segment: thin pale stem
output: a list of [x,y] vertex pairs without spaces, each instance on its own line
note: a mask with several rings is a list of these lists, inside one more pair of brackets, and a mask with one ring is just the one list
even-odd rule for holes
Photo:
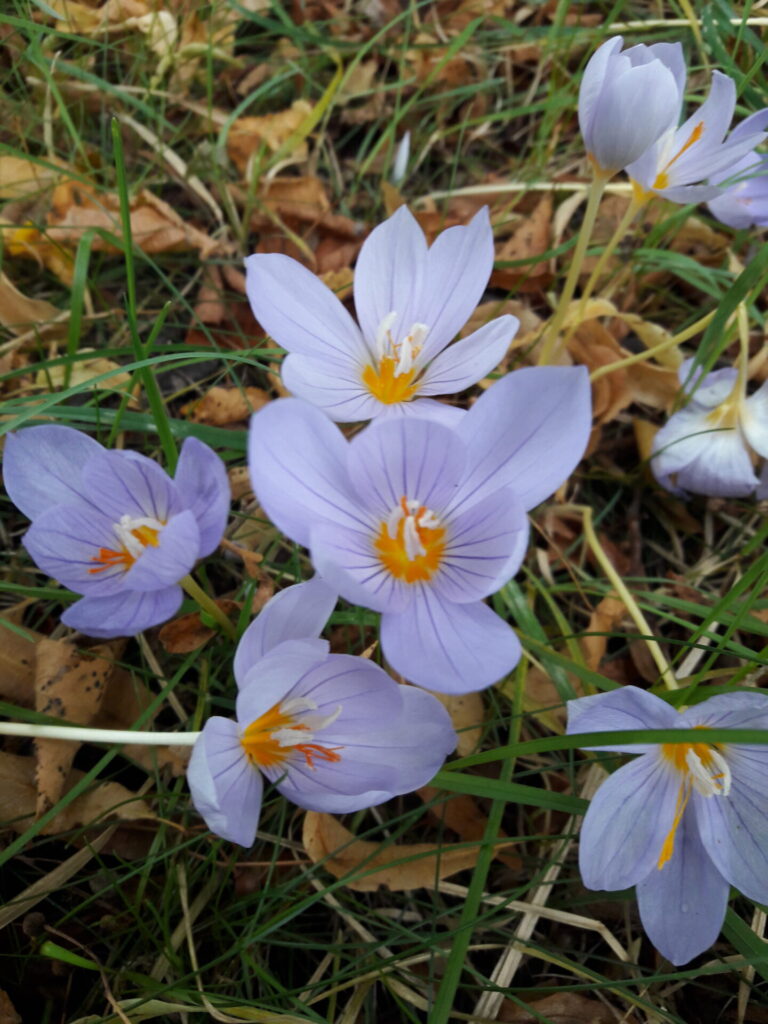
[[634,354],[625,358],[598,368],[590,374],[590,378],[593,382],[614,371],[650,359],[679,346],[688,339],[706,328],[714,317],[716,310],[709,313],[683,331],[652,347],[643,352]]
[[224,634],[231,640],[237,640],[237,633],[234,626],[214,600],[208,596],[199,584],[193,579],[190,574],[179,581],[185,592],[197,603],[201,610],[207,613],[219,626]]
[[662,680],[667,689],[673,690],[678,688],[678,682],[658,643],[648,622],[637,603],[605,552],[594,530],[592,518],[592,510],[589,506],[575,505],[562,506],[564,510],[578,512],[581,516],[585,538],[598,563],[618,596],[623,603],[642,636],[651,656],[659,671]]
[[538,361],[538,365],[546,365],[552,362],[559,348],[560,332],[575,291],[587,247],[593,231],[600,200],[605,189],[606,181],[605,176],[595,175],[587,194],[587,205],[569,270],[556,308],[544,334]]
[[136,744],[152,746],[192,746],[201,734],[200,732],[178,732],[168,733],[127,730],[104,729],[59,725],[40,725],[28,723],[0,722],[0,735],[7,735],[34,738],[42,738],[82,742],[117,744]]

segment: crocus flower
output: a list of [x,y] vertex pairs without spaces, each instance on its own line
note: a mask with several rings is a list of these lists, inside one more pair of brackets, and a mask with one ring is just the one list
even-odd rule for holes
[[[768,157],[751,152],[711,178],[711,184],[726,185],[725,191],[708,203],[711,213],[724,224],[737,229],[768,226]],[[731,134],[731,139],[746,137],[756,131],[763,131],[768,125],[768,110],[762,110],[745,119]]]
[[407,208],[403,207],[373,231],[362,246],[355,273],[354,296],[359,328],[337,297],[316,276],[290,257],[278,254],[255,254],[246,259],[248,297],[255,316],[272,337],[290,353],[283,362],[282,378],[290,392],[321,408],[332,420],[348,422],[365,420],[410,411],[454,421],[461,413],[428,397],[460,392],[478,381],[500,363],[520,323],[509,314],[498,318],[446,349],[473,312],[487,284],[494,260],[493,237],[486,207],[467,225],[448,228],[429,249],[423,233]]
[[173,481],[155,462],[133,451],[109,451],[85,434],[66,426],[34,426],[6,436],[3,469],[4,484],[13,502],[33,521],[23,543],[39,568],[82,597],[62,614],[63,623],[94,637],[132,635],[172,617],[184,597],[178,582],[189,573],[197,559],[211,553],[220,541],[228,515],[230,492],[224,464],[210,448],[193,437],[184,441]]
[[[731,883],[754,901],[768,902],[768,747],[687,742],[680,744],[633,744],[587,748],[643,755],[615,771],[602,785],[590,805],[582,825],[579,860],[583,883],[590,889],[617,890],[636,885],[642,925],[656,948],[676,966],[687,962],[714,943],[723,922]],[[568,734],[639,729],[768,728],[768,701],[764,693],[733,693],[715,696],[680,713],[654,695],[630,685],[612,691],[568,702]]]
[[692,375],[692,360],[687,360],[679,370],[680,381],[691,398],[685,407],[673,415],[654,437],[651,467],[658,481],[671,492],[682,495],[687,491],[712,496],[741,497],[750,495],[759,485],[753,466],[758,455],[768,457],[768,382],[747,398],[744,385],[736,368],[719,369],[701,378],[701,374]]
[[296,805],[318,811],[341,813],[366,808],[422,786],[432,778],[457,742],[448,714],[435,697],[415,688],[399,686],[375,663],[356,656],[329,654],[327,642],[316,639],[334,606],[337,596],[317,578],[287,589],[272,599],[243,635],[235,655],[234,670],[239,690],[236,705],[236,722],[215,715],[207,721],[193,750],[187,773],[193,803],[212,831],[247,848],[254,842],[262,802],[263,776]]
[[584,71],[580,87],[578,110],[580,127],[588,155],[597,174],[609,178],[637,159],[679,120],[686,72],[681,44],[636,45],[621,53],[623,38],[619,36],[608,40],[600,46],[590,59]]
[[736,90],[733,79],[715,70],[709,96],[699,109],[679,129],[672,126],[643,154],[625,168],[633,183],[637,196],[647,198],[659,195],[675,202],[685,203],[711,200],[723,191],[722,185],[694,184],[713,178],[733,165],[767,137],[753,120],[748,118],[747,130],[740,132],[737,128],[726,141],[725,136],[733,115],[736,99]]
[[528,532],[525,511],[539,503],[565,480],[584,452],[590,428],[590,389],[585,367],[526,368],[508,375],[485,392],[453,429],[429,419],[408,417],[371,425],[349,441],[319,410],[294,398],[271,403],[252,418],[249,445],[249,471],[254,490],[268,516],[287,536],[309,548],[317,571],[347,600],[381,612],[381,648],[392,667],[413,682],[441,692],[465,693],[486,687],[506,674],[519,658],[520,645],[511,628],[482,601],[514,576],[524,555]]

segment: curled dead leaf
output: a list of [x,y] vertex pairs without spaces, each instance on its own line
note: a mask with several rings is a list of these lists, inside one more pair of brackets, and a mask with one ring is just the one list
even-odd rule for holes
[[252,413],[263,407],[270,399],[265,391],[256,387],[239,388],[235,387],[229,388],[214,386],[201,399],[186,405],[182,408],[182,414],[189,417],[193,422],[217,426],[227,426],[248,420]]
[[[300,130],[302,124],[312,112],[313,106],[305,100],[300,99],[294,101],[289,108],[266,115],[237,118],[231,125],[227,138],[227,151],[230,158],[244,177],[248,179],[248,167],[250,159],[263,146],[270,152],[276,152]],[[292,162],[304,162],[308,155],[308,147],[305,138],[300,138],[290,154]]]
[[34,328],[41,333],[65,335],[67,329],[66,322],[69,317],[69,312],[58,308],[45,300],[29,298],[16,288],[6,275],[0,271],[0,323],[17,335],[24,334]]
[[[173,654],[184,654],[200,649],[216,634],[216,630],[203,623],[199,612],[193,612],[176,618],[164,624],[158,633],[160,641],[167,652]],[[233,600],[222,598],[215,601],[220,610],[230,619],[242,606]]]

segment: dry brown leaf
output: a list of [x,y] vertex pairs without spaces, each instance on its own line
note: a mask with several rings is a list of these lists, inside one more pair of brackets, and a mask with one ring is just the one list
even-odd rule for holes
[[22,1018],[16,1011],[10,998],[4,990],[0,989],[0,1024],[22,1024]]
[[[99,644],[83,654],[72,642],[42,638],[37,642],[35,668],[35,707],[38,712],[82,725],[89,725],[97,714],[108,682],[115,668],[115,660],[124,645],[123,641]],[[61,797],[66,777],[80,744],[67,740],[39,739],[35,741],[37,760],[37,815],[42,814]]]
[[632,422],[636,442],[640,458],[643,462],[647,462],[651,458],[652,450],[653,440],[659,428],[658,425],[649,422],[635,417]]
[[264,579],[264,574],[262,568],[264,557],[262,553],[254,551],[240,544],[236,544],[226,539],[220,540],[220,546],[223,550],[231,553],[241,560],[248,576],[253,579]]
[[[39,370],[35,379],[36,386],[52,391],[65,386],[73,387],[91,382],[91,389],[113,391],[123,394],[129,394],[132,381],[131,374],[123,370],[119,364],[109,359],[99,356],[90,359],[73,361],[69,366],[71,372],[68,381],[66,375],[67,366],[61,365]],[[132,394],[128,406],[136,406],[137,400]],[[114,371],[109,377],[96,381],[96,377]],[[80,349],[80,353],[94,351],[91,349]]]
[[[305,100],[300,99],[294,101],[290,107],[281,111],[261,116],[237,118],[232,124],[227,137],[227,152],[242,175],[248,180],[248,166],[252,156],[263,147],[274,153],[280,149],[300,127],[313,110],[312,105]],[[303,137],[289,155],[291,161],[300,163],[306,160],[308,155],[307,141]]]
[[377,59],[369,59],[355,64],[344,79],[334,98],[334,107],[345,107],[353,100],[370,92],[373,88],[378,66]]
[[256,387],[247,387],[243,389],[235,387],[229,388],[214,386],[201,399],[184,406],[181,411],[194,422],[213,426],[227,426],[248,420],[253,412],[263,407],[270,399],[265,391]]
[[531,1012],[511,1000],[505,999],[502,1004],[498,1019],[506,1024],[540,1024],[543,1020],[553,1024],[616,1024],[618,1017],[610,1008],[600,1001],[572,992],[559,992],[530,1002]]
[[[147,804],[122,785],[112,782],[103,782],[76,798],[42,829],[42,835],[53,835],[101,820],[106,816],[115,816],[123,820],[154,819],[155,815]],[[9,827],[22,834],[28,827],[35,813],[37,790],[35,782],[36,766],[35,759],[0,751],[0,822],[4,828]],[[72,769],[63,780],[63,793],[84,777],[85,773]]]
[[44,330],[48,334],[54,332],[62,335],[66,333],[66,322],[69,316],[68,311],[60,309],[43,299],[34,299],[28,297],[18,290],[4,273],[0,271],[0,324],[17,335],[23,334],[34,328]]
[[0,154],[0,199],[13,200],[37,195],[53,185],[65,172],[57,167],[42,166],[39,162],[6,154]]
[[[561,734],[564,730],[567,715],[564,703],[550,675],[544,668],[537,665],[530,665],[526,673],[523,698],[523,706],[525,711],[536,715],[536,719],[556,734]],[[577,677],[570,677],[570,681],[577,695],[583,695],[583,688]],[[504,690],[510,698],[512,692]]]
[[[431,805],[429,811],[439,822],[452,831],[464,842],[475,842],[483,839],[487,825],[487,818],[473,797],[463,794],[449,794],[446,798]],[[522,862],[517,855],[505,852],[501,849],[496,849],[495,858],[515,872],[521,870]],[[443,792],[438,787],[424,786],[417,790],[418,795],[425,803],[429,803]],[[500,829],[499,838],[505,838],[507,834]]]
[[[274,177],[265,183],[259,193],[259,202],[270,211],[282,218],[301,223],[320,223],[330,214],[331,204],[325,186],[318,178],[313,176],[291,177]],[[255,227],[259,222],[257,212],[253,222]],[[335,221],[330,222],[337,226]]]
[[[215,635],[217,631],[203,623],[199,612],[192,612],[171,620],[163,625],[159,632],[159,639],[167,652],[173,654],[185,654],[200,649]],[[222,598],[215,601],[220,610],[230,619],[241,608],[240,603],[226,598]]]
[[[568,343],[568,350],[575,362],[583,364],[592,370],[615,363],[625,355],[613,336],[596,318],[579,324]],[[621,368],[605,374],[593,383],[593,416],[596,424],[601,425],[614,419],[620,412],[631,404],[633,397],[627,385],[627,370]]]
[[436,882],[475,865],[477,858],[477,849],[455,848],[451,845],[426,843],[395,845],[382,848],[380,843],[359,840],[332,815],[309,811],[305,815],[302,838],[305,849],[313,864],[323,860],[323,867],[338,879],[360,871],[363,876],[344,883],[351,889],[359,892],[374,891],[383,886],[394,892],[422,888],[434,888]]
[[252,487],[247,465],[240,467],[233,467],[228,470],[229,481],[232,500],[237,501],[252,493]]
[[[552,195],[548,193],[543,196],[534,209],[515,229],[511,237],[496,247],[496,261],[515,261],[540,257],[551,247],[553,202]],[[552,276],[551,261],[543,261],[526,266],[494,269],[489,286],[512,290],[533,291],[541,290]]]
[[[625,604],[613,595],[608,595],[600,601],[591,614],[586,630],[587,633],[609,634],[616,630],[627,615]],[[586,665],[591,671],[597,671],[605,653],[609,637],[605,635],[582,636],[580,642]]]
[[19,606],[6,610],[0,618],[0,697],[20,706],[32,706],[34,702],[34,671],[36,646],[43,634],[24,628],[21,632],[8,628],[7,624],[20,625],[20,617],[15,613]]
[[458,736],[457,752],[460,757],[468,756],[476,750],[482,737],[482,727],[485,717],[485,711],[481,693],[472,693],[457,696],[438,693],[432,694],[441,702],[448,712]]

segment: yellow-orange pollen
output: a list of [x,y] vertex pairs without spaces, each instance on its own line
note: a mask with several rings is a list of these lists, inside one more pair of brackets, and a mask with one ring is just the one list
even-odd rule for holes
[[652,188],[656,190],[663,190],[669,186],[670,180],[668,172],[671,166],[690,148],[698,141],[700,140],[704,132],[705,125],[703,120],[696,124],[688,138],[682,146],[677,152],[667,163],[654,180]]
[[159,544],[159,534],[165,523],[152,517],[132,517],[126,514],[113,527],[118,543],[115,549],[102,547],[91,560],[97,565],[87,571],[91,574],[97,574],[114,567],[119,567],[126,572],[149,545],[156,548]]
[[418,392],[418,383],[414,383],[419,371],[415,363],[429,329],[426,324],[414,323],[405,337],[399,343],[394,340],[391,329],[398,315],[393,310],[384,317],[376,335],[376,363],[366,365],[362,372],[362,382],[371,394],[384,404],[395,404],[408,401]]
[[330,747],[313,742],[315,733],[331,724],[341,712],[341,705],[328,715],[322,716],[309,714],[317,709],[317,704],[311,699],[301,697],[290,699],[275,705],[248,726],[241,735],[240,742],[251,763],[259,768],[266,769],[279,767],[295,751],[301,755],[309,768],[314,770],[317,762],[335,763],[342,760],[338,751],[344,747]]
[[395,577],[409,583],[429,580],[439,568],[444,553],[446,531],[433,511],[417,502],[403,496],[386,521],[382,522],[379,533],[374,542],[375,550],[386,569]]
[[693,790],[705,797],[720,796],[728,796],[731,788],[731,772],[729,766],[718,745],[713,745],[702,743],[682,744],[663,744],[661,748],[662,755],[683,778],[679,789],[673,822],[663,844],[656,866],[660,871],[670,860],[674,851],[675,836]]

